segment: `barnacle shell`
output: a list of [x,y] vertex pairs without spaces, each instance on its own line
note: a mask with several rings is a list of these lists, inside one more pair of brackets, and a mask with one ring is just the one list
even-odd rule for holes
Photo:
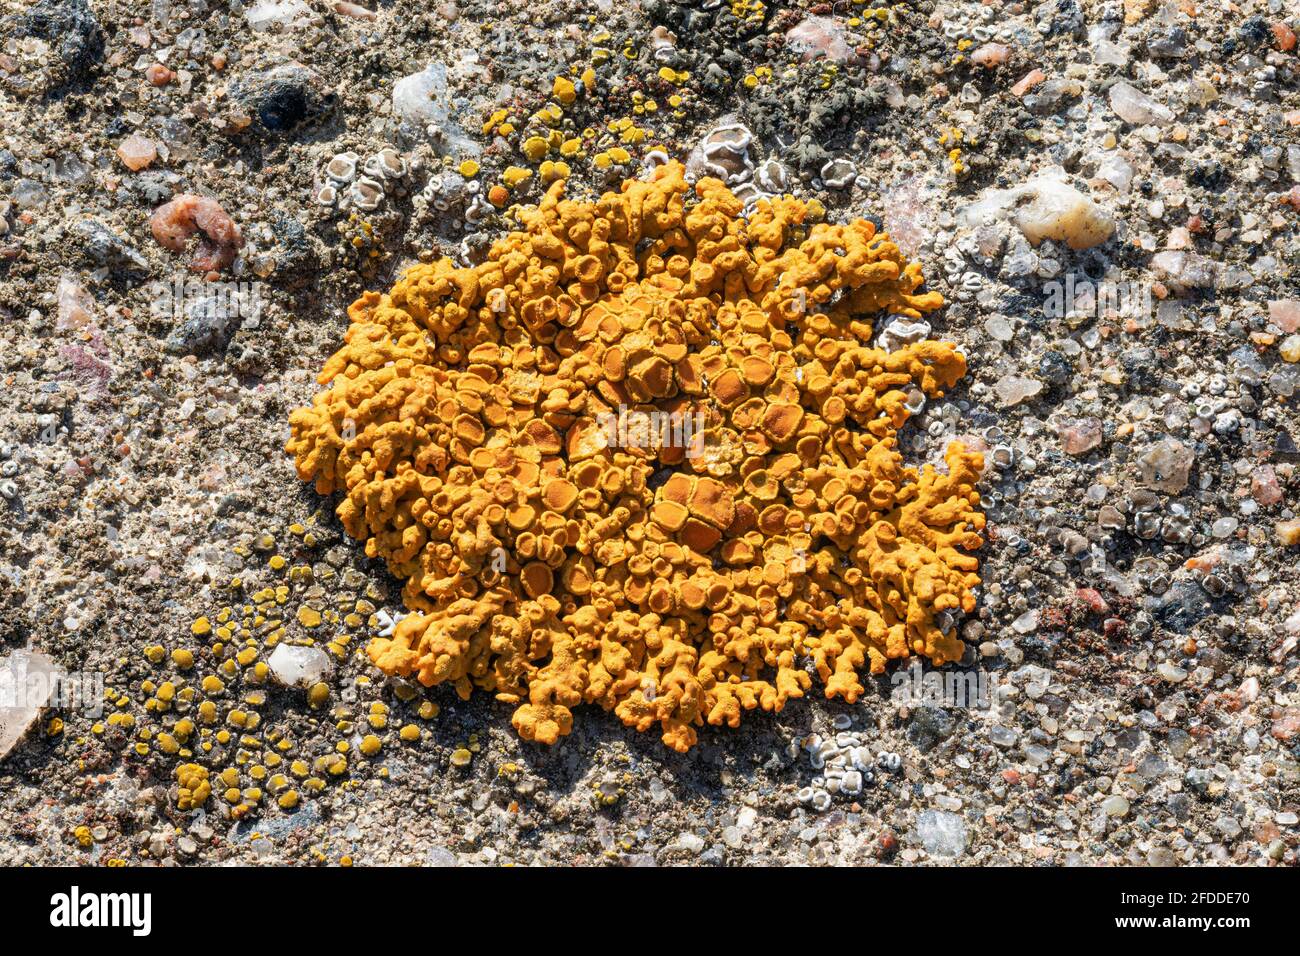
[[384,146],[373,155],[368,158],[363,168],[366,175],[374,179],[382,181],[392,181],[400,178],[406,173],[407,165],[404,159],[396,149],[390,146]]
[[843,158],[835,158],[825,163],[820,172],[821,179],[827,187],[833,189],[844,189],[853,183],[857,174],[857,167],[850,161]]
[[349,204],[359,210],[368,212],[377,209],[384,199],[384,191],[381,183],[367,176],[361,176],[352,183],[345,196]]
[[931,327],[929,323],[922,320],[913,320],[905,316],[893,317],[881,332],[879,339],[880,346],[887,351],[894,352],[908,345],[927,339],[931,332]]
[[355,152],[349,151],[334,155],[326,166],[325,173],[329,180],[340,185],[345,185],[351,182],[356,176],[359,157]]

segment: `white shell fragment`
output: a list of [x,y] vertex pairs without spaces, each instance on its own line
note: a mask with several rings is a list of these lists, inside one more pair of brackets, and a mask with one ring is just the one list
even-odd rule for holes
[[914,320],[899,316],[892,319],[881,332],[879,338],[880,347],[887,351],[892,352],[914,343],[922,341],[929,337],[931,330],[930,324],[923,320]]
[[995,220],[1008,217],[1032,245],[1037,246],[1045,239],[1064,241],[1074,250],[1084,250],[1098,245],[1110,238],[1115,229],[1115,220],[1110,213],[1066,181],[1062,170],[1054,168],[1017,187],[989,190],[978,200],[959,209],[957,215],[960,226],[973,229]]
[[331,660],[326,652],[317,647],[295,646],[279,644],[273,652],[267,662],[274,679],[285,686],[296,687],[305,689],[322,680],[329,674],[332,668]]

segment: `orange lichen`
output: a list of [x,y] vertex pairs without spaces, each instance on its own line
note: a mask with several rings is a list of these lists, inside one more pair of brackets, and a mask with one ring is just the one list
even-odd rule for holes
[[895,435],[910,415],[909,389],[939,397],[965,373],[965,360],[950,342],[921,341],[890,352],[869,345],[874,314],[918,316],[943,304],[938,293],[918,293],[922,271],[868,221],[813,225],[807,205],[790,197],[763,202],[745,219],[741,203],[716,179],[689,185],[675,162],[592,203],[568,200],[557,182],[539,206],[516,211],[522,228],[497,242],[482,265],[458,269],[445,260],[414,267],[387,294],[367,293],[352,305],[345,344],[325,365],[312,406],[293,411],[288,451],[321,495],[345,494],[337,512],[345,529],[406,582],[403,599],[413,613],[368,647],[371,660],[388,674],[453,685],[463,698],[477,686],[516,706],[513,724],[524,738],[550,743],[570,731],[574,706],[596,703],[640,731],[658,724],[668,746],[686,751],[702,724],[737,726],[743,709],[777,710],[809,689],[814,669],[830,695],[854,701],[865,691],[858,671],[918,653],[940,664],[961,657],[964,644],[941,624],[945,611],[973,609],[982,516],[975,487],[983,459],[957,442],[946,450],[947,471],[904,467]]

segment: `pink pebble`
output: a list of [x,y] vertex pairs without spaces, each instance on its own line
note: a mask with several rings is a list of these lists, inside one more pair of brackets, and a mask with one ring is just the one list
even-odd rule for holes
[[1251,493],[1257,503],[1262,506],[1268,506],[1281,502],[1282,494],[1274,469],[1269,465],[1263,465],[1254,472],[1251,479]]
[[151,140],[137,134],[131,134],[122,141],[117,151],[117,155],[126,167],[133,171],[137,171],[148,167],[157,157],[157,151],[155,143]]
[[214,199],[191,194],[180,194],[154,211],[150,221],[152,234],[159,244],[174,252],[183,251],[190,237],[199,232],[201,239],[197,253],[189,267],[194,271],[204,273],[225,268],[234,261],[243,242],[240,228]]
[[982,45],[971,54],[971,61],[977,65],[987,68],[993,68],[1006,62],[1010,56],[1011,50],[1005,44],[990,42]]
[[1292,333],[1300,330],[1300,301],[1294,300],[1272,300],[1268,302],[1269,321],[1285,333]]
[[809,16],[785,33],[786,48],[800,56],[804,62],[824,58],[836,63],[855,63],[860,60],[854,48],[848,43],[842,26],[839,21],[829,17]]
[[1109,606],[1100,593],[1095,588],[1080,588],[1076,590],[1076,597],[1087,605],[1091,613],[1098,614],[1103,614],[1109,611]]
[[1082,455],[1099,445],[1102,441],[1103,431],[1101,422],[1095,419],[1086,418],[1073,421],[1062,427],[1059,431],[1064,450],[1071,455]]

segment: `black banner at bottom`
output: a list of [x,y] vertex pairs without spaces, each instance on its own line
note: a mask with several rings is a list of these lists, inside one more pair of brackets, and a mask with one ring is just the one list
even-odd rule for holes
[[946,943],[962,921],[976,921],[984,934],[1003,923],[1018,936],[1039,929],[1075,939],[1194,932],[1221,943],[1254,930],[1283,931],[1295,918],[1285,903],[1294,896],[1294,884],[1275,868],[1225,869],[964,869],[879,867],[846,871],[825,869],[784,870],[626,869],[496,869],[416,871],[403,869],[307,868],[287,872],[273,868],[0,869],[0,915],[10,934],[96,937],[128,945],[165,933],[193,932],[195,920],[235,920],[242,932],[286,930],[295,918],[308,925],[330,915],[362,917],[358,905],[368,899],[393,917],[380,928],[391,945],[406,932],[426,943],[437,910],[454,909],[456,924],[498,925],[510,900],[527,907],[516,919],[544,919],[547,912],[572,914],[576,900],[586,911],[613,913],[632,904],[722,895],[736,903],[746,895],[754,903],[769,894],[773,907],[826,906],[827,920],[838,921],[847,900],[871,920],[871,933],[912,933],[938,919]]

